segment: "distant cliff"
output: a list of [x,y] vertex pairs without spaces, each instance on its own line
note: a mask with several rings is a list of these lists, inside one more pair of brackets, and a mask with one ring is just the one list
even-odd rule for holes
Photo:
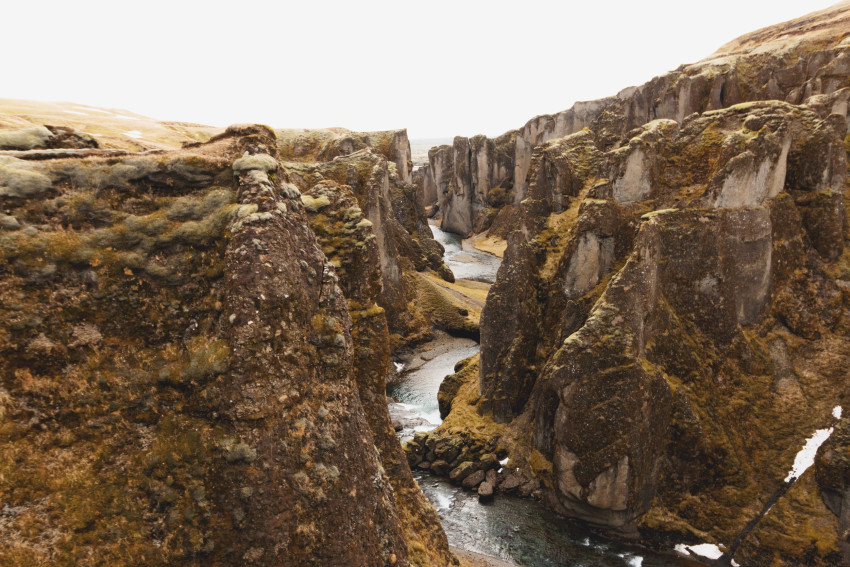
[[570,109],[551,115],[536,116],[520,128],[492,140],[482,136],[455,138],[453,146],[438,146],[429,151],[429,166],[423,167],[424,195],[437,195],[436,201],[426,200],[425,205],[438,204],[442,215],[441,228],[464,235],[487,229],[500,210],[507,205],[517,205],[526,197],[530,181],[528,177],[534,148],[547,141],[573,134],[587,127],[595,132],[600,150],[612,149],[629,140],[627,133],[653,120],[670,118],[680,124],[691,114],[728,107],[745,101],[778,100],[799,104],[817,94],[829,94],[849,85],[850,45],[832,33],[847,25],[848,16],[844,8],[823,11],[814,19],[809,16],[750,34],[731,42],[707,59],[681,67],[640,86],[626,88],[613,97],[577,103]]

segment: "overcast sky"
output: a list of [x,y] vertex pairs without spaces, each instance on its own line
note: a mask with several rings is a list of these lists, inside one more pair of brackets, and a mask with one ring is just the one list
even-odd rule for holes
[[6,0],[0,7],[0,52],[4,53],[0,74],[0,97],[72,102],[123,109],[165,120],[183,120],[223,126],[235,122],[261,122],[278,127],[316,127],[341,126],[359,131],[407,127],[411,138],[429,138],[482,133],[493,136],[521,126],[535,115],[565,110],[576,101],[608,96],[679,66],[704,58],[726,42],[746,32],[830,6],[837,0],[719,0],[700,2],[649,0],[568,2],[525,0],[510,2],[468,0],[310,1],[290,2],[147,0],[137,2],[66,0],[60,2]]

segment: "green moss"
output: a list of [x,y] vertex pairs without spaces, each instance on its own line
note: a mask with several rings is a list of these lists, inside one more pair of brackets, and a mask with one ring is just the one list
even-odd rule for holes
[[230,366],[230,350],[226,342],[219,340],[211,340],[203,335],[192,340],[188,345],[188,364],[182,372],[182,379],[191,382],[203,382],[217,375],[227,372]]
[[317,212],[326,206],[330,205],[330,201],[327,196],[321,195],[315,198],[306,194],[301,194],[301,200],[307,210],[311,212]]
[[235,172],[242,172],[252,170],[259,170],[271,173],[276,171],[278,167],[278,162],[271,156],[267,154],[255,154],[241,157],[233,162],[232,167]]

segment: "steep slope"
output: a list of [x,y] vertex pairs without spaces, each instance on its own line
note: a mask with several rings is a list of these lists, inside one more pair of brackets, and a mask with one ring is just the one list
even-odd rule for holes
[[[436,318],[429,308],[421,308],[419,289],[419,271],[432,270],[448,281],[453,281],[453,275],[442,259],[443,249],[433,238],[415,187],[404,179],[410,179],[409,144],[404,130],[356,134],[347,132],[330,137],[327,131],[289,131],[291,137],[278,142],[284,156],[297,154],[297,160],[283,162],[291,174],[293,183],[306,193],[326,181],[350,187],[366,220],[371,223],[376,237],[382,281],[379,303],[387,312],[393,349],[401,348],[424,340],[429,337]],[[321,210],[326,201],[319,197],[314,201],[307,202],[308,209]],[[457,332],[463,332],[467,322],[463,321]]]
[[[805,438],[831,422],[831,409],[847,400],[850,342],[847,315],[850,266],[846,250],[847,114],[850,48],[840,41],[850,33],[847,5],[786,24],[786,50],[756,48],[746,38],[739,49],[605,100],[526,127],[536,142],[503,263],[481,318],[480,378],[474,394],[462,386],[451,406],[479,412],[467,428],[450,413],[444,431],[484,443],[505,443],[523,478],[537,478],[550,507],[624,536],[667,545],[681,541],[730,543],[782,482]],[[736,559],[748,565],[830,565],[845,551],[842,462],[834,450],[818,484],[809,472],[745,542]],[[732,103],[765,94],[773,82],[783,83],[789,101]],[[785,82],[783,69],[796,65],[802,72]],[[558,138],[559,123],[576,132]],[[758,33],[779,36],[778,28]]]
[[[353,233],[364,246],[362,264],[339,275],[312,231],[302,196],[276,158],[278,140],[267,126],[233,127],[211,141],[172,152],[118,156],[28,160],[27,152],[0,156],[0,197],[5,212],[0,227],[0,491],[4,506],[0,521],[0,564],[9,565],[52,564],[177,565],[216,564],[296,565],[446,565],[452,560],[435,514],[421,499],[405,467],[383,403],[383,379],[389,348],[383,311],[374,304],[379,282],[372,226],[362,222]],[[353,198],[341,189],[337,198],[350,209]]]

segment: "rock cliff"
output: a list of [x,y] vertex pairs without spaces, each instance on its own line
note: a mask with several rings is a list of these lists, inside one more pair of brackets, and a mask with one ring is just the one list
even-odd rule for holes
[[[413,482],[387,417],[383,384],[389,353],[385,311],[375,304],[381,289],[378,235],[349,190],[326,181],[302,195],[278,160],[278,138],[265,126],[234,127],[204,143],[169,152],[32,160],[0,154],[0,312],[0,564],[9,565],[54,564],[173,565],[446,565],[452,561],[441,526]],[[368,174],[386,175],[386,161]]]
[[[697,63],[686,65],[637,87],[629,87],[609,98],[577,103],[570,109],[551,115],[537,116],[518,129],[486,142],[479,136],[470,139],[456,138],[453,147],[440,146],[429,153],[429,168],[437,191],[443,229],[465,235],[488,228],[500,207],[509,203],[517,204],[526,197],[530,182],[529,173],[534,149],[540,144],[590,128],[596,133],[601,149],[612,149],[629,140],[628,131],[658,119],[671,119],[680,124],[690,115],[755,100],[782,100],[796,105],[817,94],[829,94],[850,84],[850,43],[843,41],[843,30],[850,19],[845,6],[839,6],[744,36],[726,45],[710,57]],[[493,188],[499,188],[494,199],[490,192]]]
[[[379,303],[387,312],[394,348],[418,342],[428,337],[432,326],[432,317],[412,307],[418,296],[418,273],[429,268],[446,280],[453,281],[453,275],[442,259],[443,247],[435,241],[427,224],[424,208],[414,185],[405,181],[397,165],[370,145],[346,154],[336,155],[327,161],[290,161],[283,161],[291,175],[293,183],[306,192],[326,180],[350,187],[366,220],[371,224],[376,238],[382,281]],[[394,142],[391,147],[402,146],[408,148],[404,131],[363,135]],[[308,209],[320,211],[327,201],[319,199],[305,203]],[[316,159],[334,153],[323,148]],[[409,148],[407,154],[389,152],[389,155],[409,155]],[[326,148],[332,144],[326,141]],[[411,167],[405,161],[405,168]]]
[[[464,423],[451,417],[458,405],[479,411],[466,433],[505,440],[525,474],[541,480],[546,503],[560,512],[647,542],[707,541],[728,544],[782,482],[804,440],[830,421],[831,409],[847,400],[850,365],[850,330],[847,326],[849,266],[846,248],[847,111],[850,51],[850,10],[846,5],[745,37],[718,52],[716,57],[602,101],[580,105],[561,115],[534,119],[516,137],[528,159],[515,156],[514,194],[523,197],[501,269],[482,314],[478,394],[467,393],[452,402],[448,423],[461,435]],[[846,547],[843,468],[835,450],[821,462],[817,481],[808,473],[744,543],[737,558],[749,565],[833,565]],[[784,101],[739,102],[776,95],[777,86]]]

